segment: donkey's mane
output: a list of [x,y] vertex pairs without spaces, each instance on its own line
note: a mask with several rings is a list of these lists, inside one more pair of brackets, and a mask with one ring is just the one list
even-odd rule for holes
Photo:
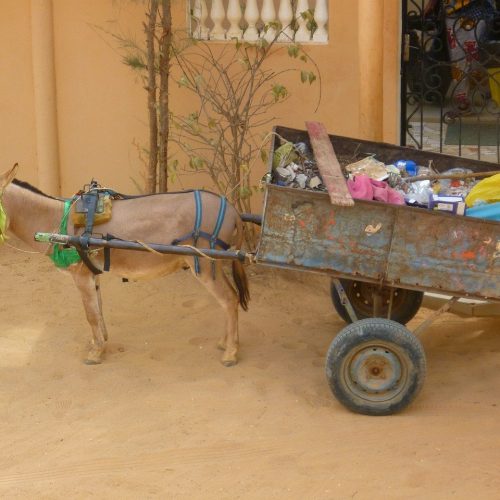
[[22,181],[18,179],[13,179],[12,183],[17,186],[28,190],[32,192],[48,198],[55,199],[59,199],[52,196],[46,194],[36,187],[25,181]]

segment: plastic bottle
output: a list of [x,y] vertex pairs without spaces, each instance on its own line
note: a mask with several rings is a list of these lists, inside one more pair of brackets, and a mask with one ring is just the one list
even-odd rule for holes
[[410,176],[414,176],[418,173],[418,168],[415,162],[411,160],[398,160],[396,163],[396,167],[399,169],[401,173],[405,172]]

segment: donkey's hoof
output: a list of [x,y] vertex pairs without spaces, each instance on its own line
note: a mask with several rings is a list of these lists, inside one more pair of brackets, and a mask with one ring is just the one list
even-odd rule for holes
[[100,359],[92,359],[88,358],[84,360],[84,364],[89,365],[97,365],[102,363],[102,360]]
[[102,364],[103,349],[94,349],[94,348],[89,350],[87,357],[84,362],[85,364],[90,365]]
[[224,359],[224,357],[221,361],[222,364],[226,367],[230,367],[235,365],[239,362],[238,361],[236,358],[230,359]]

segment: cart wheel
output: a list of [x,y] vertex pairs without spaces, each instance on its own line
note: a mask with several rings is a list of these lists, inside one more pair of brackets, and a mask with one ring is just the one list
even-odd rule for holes
[[413,400],[421,389],[425,378],[426,368],[425,353],[419,340],[403,326],[393,321],[379,318],[370,318],[355,322],[342,330],[329,347],[326,363],[326,375],[333,394],[344,406],[355,412],[368,415],[388,415],[402,410]]
[[[355,312],[358,319],[372,318],[373,314],[373,293],[374,285],[364,282],[343,279],[341,282]],[[421,292],[398,288],[394,288],[393,297],[393,302],[391,314],[391,319],[404,325],[412,319],[418,311],[422,303],[423,297],[423,293]],[[346,309],[342,303],[333,282],[331,283],[331,296],[334,307],[342,319],[348,323],[352,322]],[[381,288],[382,304],[381,316],[387,316],[391,291],[390,286]]]

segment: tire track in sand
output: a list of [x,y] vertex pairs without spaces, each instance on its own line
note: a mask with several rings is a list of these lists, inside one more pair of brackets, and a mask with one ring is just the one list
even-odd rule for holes
[[202,448],[173,449],[154,453],[137,455],[133,458],[107,457],[49,468],[24,472],[15,472],[4,474],[0,473],[0,487],[20,485],[27,482],[40,481],[50,481],[71,478],[94,477],[98,475],[103,475],[124,472],[131,469],[135,470],[160,471],[174,471],[176,467],[203,465],[207,463],[238,462],[249,460],[255,461],[256,457],[263,457],[277,452],[283,448],[278,444],[271,446],[267,442],[261,446],[257,444],[250,445],[238,443]]

